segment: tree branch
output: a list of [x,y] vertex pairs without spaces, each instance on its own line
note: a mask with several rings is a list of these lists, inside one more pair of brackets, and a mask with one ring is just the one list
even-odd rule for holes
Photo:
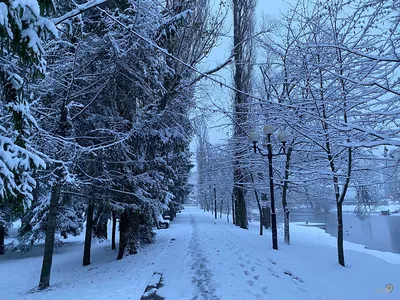
[[51,19],[52,22],[56,25],[58,25],[63,22],[80,14],[90,9],[100,5],[108,1],[109,0],[91,0],[86,3],[81,5],[77,5],[77,8],[59,17]]
[[209,75],[211,75],[217,72],[222,69],[226,66],[232,62],[232,57],[233,59],[234,55],[231,55],[228,59],[227,61],[226,61],[222,64],[206,72],[201,74],[191,82],[188,86],[192,86],[199,81],[205,77]]

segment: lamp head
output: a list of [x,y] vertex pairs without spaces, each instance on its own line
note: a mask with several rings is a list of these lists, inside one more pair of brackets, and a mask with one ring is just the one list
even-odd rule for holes
[[258,143],[261,137],[260,133],[258,132],[251,132],[249,135],[249,139],[253,144],[254,149],[254,153],[256,153],[257,147],[257,141]]
[[280,132],[278,135],[277,140],[281,143],[285,144],[289,139],[288,133],[287,135],[285,132]]
[[265,135],[269,135],[273,134],[274,130],[274,127],[271,125],[265,125],[263,128],[263,132]]
[[249,135],[249,140],[254,143],[260,142],[259,141],[261,137],[260,133],[258,132],[251,132]]

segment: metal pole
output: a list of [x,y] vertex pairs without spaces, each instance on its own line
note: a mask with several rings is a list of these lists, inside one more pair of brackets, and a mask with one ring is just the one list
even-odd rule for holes
[[273,171],[272,161],[273,157],[272,150],[271,138],[271,134],[267,135],[268,142],[267,146],[268,152],[269,177],[270,181],[270,189],[271,207],[272,239],[273,249],[278,250],[277,226],[277,224],[275,207],[274,192]]

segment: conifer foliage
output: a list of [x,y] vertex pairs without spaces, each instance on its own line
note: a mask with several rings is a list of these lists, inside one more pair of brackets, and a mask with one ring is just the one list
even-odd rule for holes
[[[189,145],[193,131],[189,114],[194,105],[194,86],[199,79],[192,69],[207,56],[216,40],[221,24],[219,18],[211,18],[208,0],[176,1],[148,0],[106,1],[102,0],[62,1],[11,0],[0,3],[1,49],[0,73],[2,97],[0,103],[0,114],[3,121],[0,131],[0,225],[4,232],[10,221],[21,219],[18,241],[10,248],[28,252],[37,241],[44,240],[45,246],[39,288],[49,288],[54,247],[69,235],[78,235],[86,228],[83,266],[91,263],[90,251],[92,238],[115,240],[116,228],[119,229],[119,244],[116,258],[121,259],[126,255],[137,253],[141,243],[153,242],[155,235],[153,230],[161,214],[168,214],[172,220],[190,193],[189,174],[192,166]],[[111,238],[107,230],[111,219],[114,228]]]

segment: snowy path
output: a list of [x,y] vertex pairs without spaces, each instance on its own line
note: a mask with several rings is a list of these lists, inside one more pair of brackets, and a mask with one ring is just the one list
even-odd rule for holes
[[256,226],[247,231],[227,223],[225,219],[214,219],[212,215],[195,208],[187,208],[177,218],[179,223],[173,224],[171,229],[176,230],[173,234],[176,240],[165,258],[160,260],[159,270],[163,269],[164,285],[157,294],[172,300],[182,299],[201,300],[223,299],[248,300],[254,299],[269,300],[289,300],[310,299],[314,300],[343,299],[387,299],[397,299],[400,294],[398,290],[389,295],[383,292],[385,285],[391,283],[400,288],[398,265],[389,263],[370,255],[353,251],[345,251],[350,267],[342,268],[336,262],[336,251],[334,247],[314,243],[313,239],[305,242],[294,239],[294,245],[288,246],[281,243],[279,251],[271,250],[270,232],[266,231],[266,236],[260,237]]
[[[250,242],[247,235],[242,237],[243,232],[249,235],[248,231],[241,230],[230,224],[225,224],[219,220],[215,221],[211,214],[203,212],[197,209],[188,208],[179,218],[189,226],[185,226],[186,229],[190,228],[190,241],[186,250],[184,241],[179,250],[169,251],[170,255],[174,253],[180,253],[176,255],[181,259],[186,256],[191,260],[186,270],[176,269],[181,267],[182,263],[178,264],[169,260],[163,261],[165,287],[160,289],[159,294],[169,299],[202,299],[206,300],[217,299],[274,299],[274,292],[269,290],[268,286],[282,287],[284,291],[280,290],[279,295],[286,294],[286,299],[298,299],[298,292],[305,292],[301,279],[296,276],[289,270],[279,265],[268,257],[266,248],[269,248],[268,241],[262,237],[257,240]],[[191,278],[192,286],[183,283],[174,276],[182,277],[182,272],[187,272],[187,278]],[[177,237],[176,243],[180,243]]]
[[[258,236],[258,225],[250,225],[250,230],[244,230],[226,222],[225,218],[215,220],[212,214],[204,212],[196,208],[186,208],[171,224],[170,229],[158,231],[156,244],[144,245],[139,255],[129,256],[120,261],[115,260],[116,252],[110,249],[110,244],[106,242],[93,244],[92,263],[89,267],[81,267],[83,245],[82,236],[71,240],[67,247],[56,250],[52,272],[52,289],[39,293],[28,292],[38,284],[41,262],[41,256],[16,259],[5,256],[0,258],[0,300],[68,300],[72,299],[87,300],[139,300],[151,279],[154,272],[162,274],[162,286],[156,293],[168,300],[212,300],[216,299],[229,300],[335,300],[340,299],[359,300],[400,299],[400,255],[379,253],[385,260],[373,255],[378,252],[364,253],[365,249],[356,245],[345,245],[355,250],[346,250],[347,268],[340,267],[336,262],[336,251],[332,238],[323,231],[318,229],[292,225],[292,246],[285,245],[280,241],[280,251],[271,250],[271,234],[267,230],[264,236]],[[390,294],[385,292],[384,287],[388,284],[393,284],[395,290]]]

